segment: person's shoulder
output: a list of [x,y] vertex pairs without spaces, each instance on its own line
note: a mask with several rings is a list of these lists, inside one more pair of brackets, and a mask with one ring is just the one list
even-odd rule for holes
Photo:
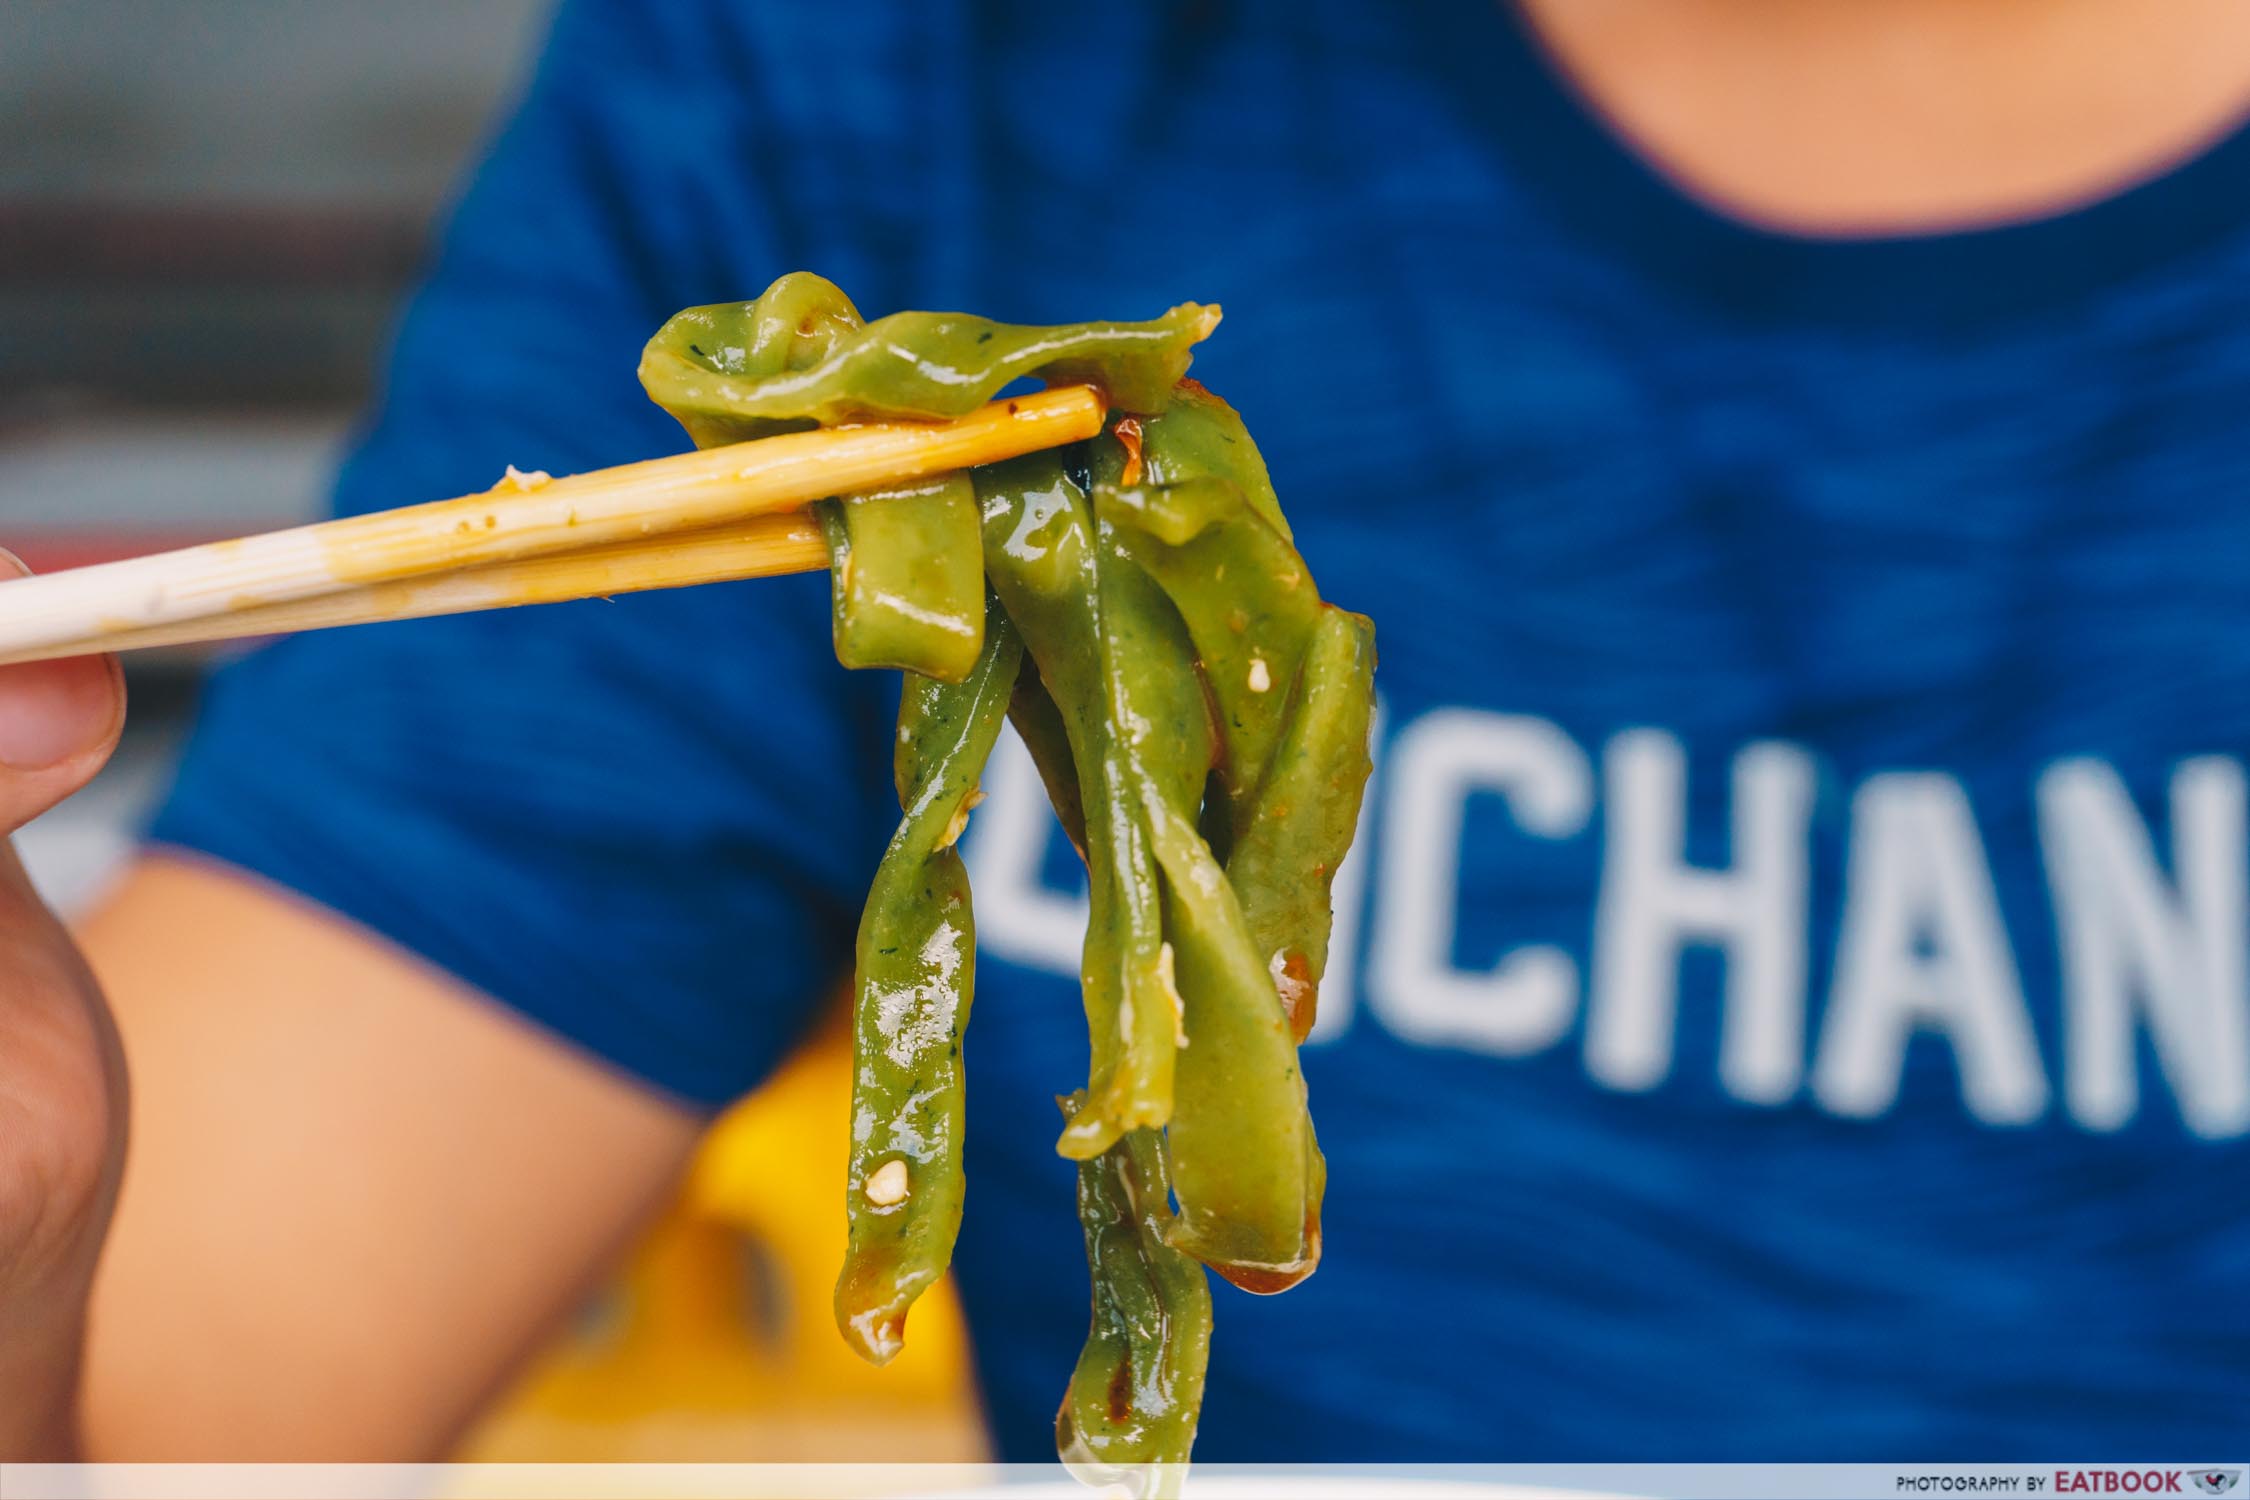
[[[752,0],[563,0],[548,41],[543,71],[566,71],[585,89],[606,99],[633,98],[637,117],[652,90],[662,94],[663,108],[637,128],[657,136],[716,126],[750,149],[760,181],[864,168],[869,150],[894,154],[902,171],[951,124],[966,124],[966,116],[948,100],[962,99],[971,81],[960,64],[1009,29],[1007,18],[985,15],[973,0],[825,0],[820,4],[773,4]],[[825,190],[816,183],[806,189],[817,200]]]
[[938,30],[975,25],[980,7],[969,0],[827,0],[817,5],[777,5],[748,0],[563,0],[555,19],[550,45],[661,54],[700,72],[732,72],[794,91],[896,69],[909,55],[901,51]]

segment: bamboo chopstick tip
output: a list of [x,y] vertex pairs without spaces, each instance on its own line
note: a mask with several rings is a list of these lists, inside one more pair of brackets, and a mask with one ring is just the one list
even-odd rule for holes
[[[1096,434],[1105,418],[1105,397],[1091,385],[1073,384],[995,402],[960,419],[809,430],[558,478],[513,466],[486,492],[11,581],[23,584],[0,612],[0,660],[17,660],[416,616],[821,568],[828,563],[825,543],[801,507],[821,497],[990,464]],[[554,554],[649,546],[670,534],[785,515],[750,554],[699,553],[695,562],[635,571],[642,582],[533,566]],[[448,592],[440,575],[475,574]],[[517,578],[536,578],[536,595],[518,592]]]

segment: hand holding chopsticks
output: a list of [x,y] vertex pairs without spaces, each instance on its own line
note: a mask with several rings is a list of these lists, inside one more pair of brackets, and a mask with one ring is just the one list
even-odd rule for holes
[[514,478],[489,492],[0,583],[0,663],[231,638],[814,570],[827,565],[826,548],[803,508],[816,500],[995,462],[1094,436],[1106,410],[1101,393],[1079,384],[991,403],[955,421],[839,427],[781,435],[556,479]]

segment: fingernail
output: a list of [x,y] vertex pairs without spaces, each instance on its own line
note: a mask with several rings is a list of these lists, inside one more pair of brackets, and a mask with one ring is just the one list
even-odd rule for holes
[[[51,767],[99,744],[112,730],[117,709],[116,688],[110,664],[101,658],[86,657],[0,667],[0,764],[17,771],[35,771]],[[29,572],[12,552],[0,547],[0,578]]]
[[109,665],[100,658],[75,658],[0,667],[0,764],[22,772],[51,767],[99,744],[111,730],[115,713],[115,688]]

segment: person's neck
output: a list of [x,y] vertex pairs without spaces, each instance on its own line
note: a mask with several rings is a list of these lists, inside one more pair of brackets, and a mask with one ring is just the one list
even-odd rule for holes
[[1562,68],[1632,147],[1695,196],[1724,211],[1776,228],[1820,235],[1907,233],[2036,216],[2104,195],[2193,153],[2250,113],[2250,4],[2242,0],[1552,0],[1520,0],[1524,13]]

